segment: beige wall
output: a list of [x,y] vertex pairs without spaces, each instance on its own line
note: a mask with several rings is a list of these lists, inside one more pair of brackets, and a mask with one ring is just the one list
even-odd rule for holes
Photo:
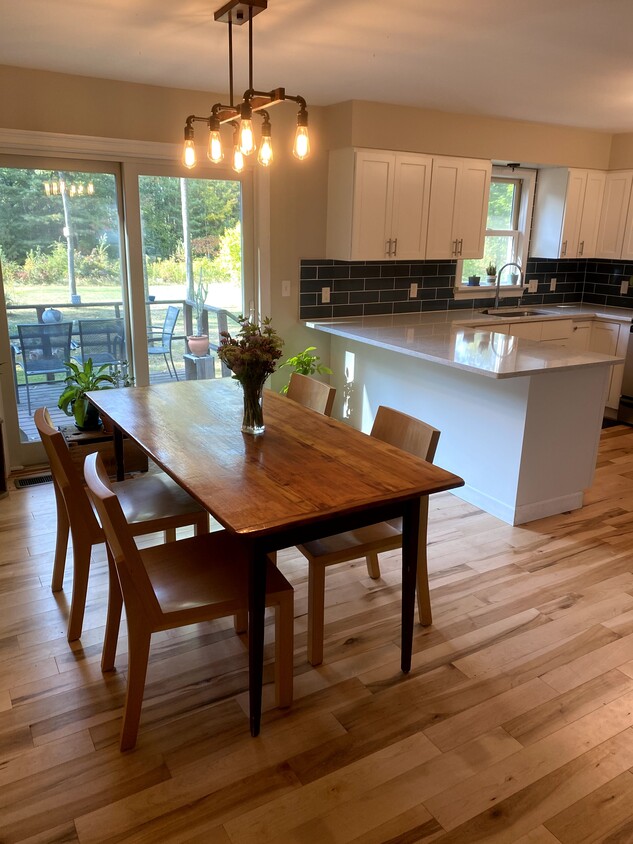
[[[488,158],[501,161],[600,168],[633,167],[633,135],[617,135],[564,127],[488,118],[366,102],[343,102],[324,108],[309,107],[313,156],[306,162],[297,162],[289,152],[296,113],[290,103],[277,106],[272,113],[275,159],[270,172],[270,251],[271,315],[286,340],[289,355],[314,342],[314,335],[298,323],[299,259],[320,257],[324,255],[327,188],[327,149],[346,146],[371,147]],[[181,144],[185,117],[191,113],[208,114],[211,104],[225,95],[118,82],[0,66],[0,128]],[[281,298],[281,280],[290,279],[292,296]]]

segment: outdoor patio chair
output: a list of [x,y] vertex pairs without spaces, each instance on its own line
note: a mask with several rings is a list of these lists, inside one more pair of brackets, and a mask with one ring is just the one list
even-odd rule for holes
[[120,367],[126,363],[125,328],[123,318],[103,318],[99,319],[78,320],[78,325],[81,359],[84,364],[90,357],[96,367],[106,364],[111,364],[113,368]]
[[[172,347],[173,336],[180,311],[179,307],[170,305],[167,309],[162,329],[160,333],[152,332],[148,333],[148,355],[163,355],[170,377],[174,377],[179,380],[175,365],[173,360]],[[154,345],[154,340],[160,338],[160,345]]]
[[[22,361],[16,361],[17,365],[21,365],[24,373],[28,411],[31,416],[31,391],[37,383],[42,383],[42,375],[46,385],[65,380],[68,371],[65,365],[70,360],[72,321],[47,324],[17,324],[19,351]],[[55,378],[60,373],[62,378]]]

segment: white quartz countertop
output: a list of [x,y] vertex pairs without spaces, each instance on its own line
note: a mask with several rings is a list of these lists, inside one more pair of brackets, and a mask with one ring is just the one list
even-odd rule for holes
[[[505,323],[517,319],[484,315],[480,312],[439,311],[419,313],[306,321],[307,326],[326,333],[451,367],[495,378],[516,377],[583,367],[607,366],[623,362],[623,358],[591,352],[582,352],[551,344],[516,337],[494,331],[494,324]],[[610,308],[578,304],[570,307],[535,306],[533,311],[546,312],[527,317],[527,320],[578,317],[610,319],[630,322],[633,312],[623,308]]]

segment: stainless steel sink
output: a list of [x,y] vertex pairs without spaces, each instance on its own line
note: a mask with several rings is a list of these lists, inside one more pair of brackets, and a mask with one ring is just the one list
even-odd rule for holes
[[515,309],[510,308],[508,309],[498,309],[490,308],[482,311],[483,314],[503,318],[528,317],[542,315],[548,315],[548,312],[535,310]]

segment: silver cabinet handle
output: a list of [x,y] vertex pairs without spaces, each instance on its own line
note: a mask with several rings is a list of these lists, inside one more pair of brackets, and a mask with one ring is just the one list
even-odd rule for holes
[[561,252],[561,256],[565,256],[567,251],[567,240],[565,240],[562,245]]
[[386,247],[385,252],[387,256],[387,257],[391,257],[391,248],[392,240],[390,237],[390,239],[386,241]]
[[462,255],[463,241],[463,239],[459,239],[459,250],[457,254],[460,256]]
[[583,255],[584,249],[584,241],[583,241],[579,243],[579,248],[578,253],[581,257]]
[[393,242],[393,257],[396,257],[397,253],[397,246],[398,238],[395,238]]
[[458,241],[456,238],[453,242],[453,246],[452,253],[454,256],[457,256],[458,252],[457,253],[458,245]]

